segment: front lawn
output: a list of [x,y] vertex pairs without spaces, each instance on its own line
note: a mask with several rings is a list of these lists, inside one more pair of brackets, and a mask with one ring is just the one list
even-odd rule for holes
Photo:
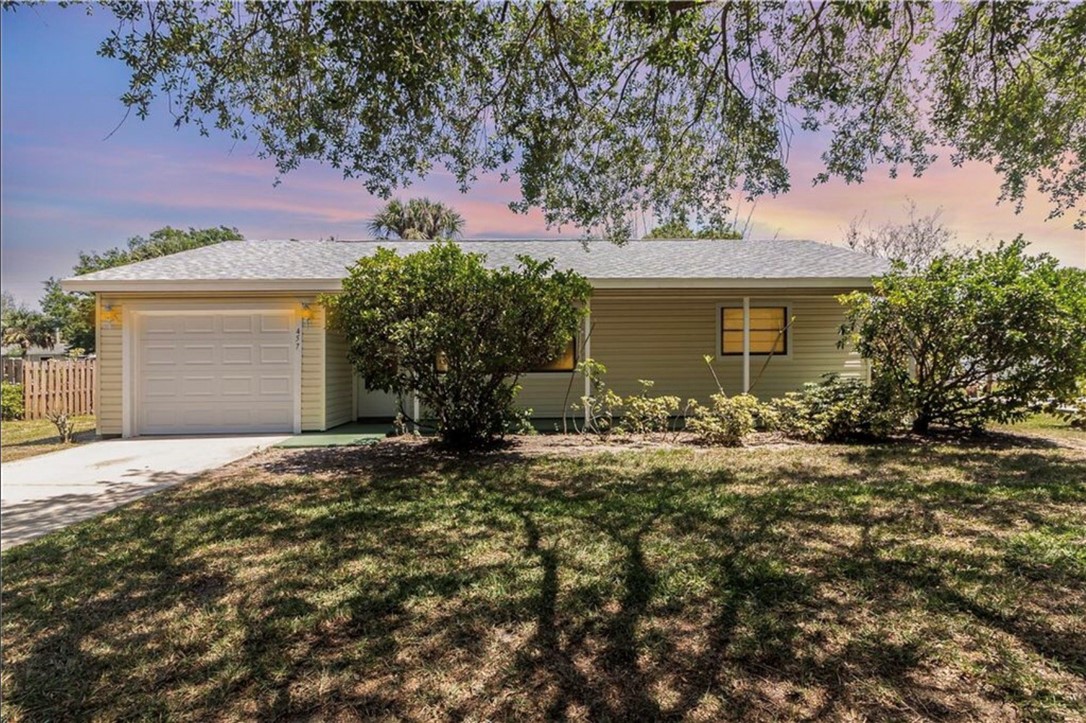
[[[59,450],[70,446],[61,442],[55,426],[47,418],[37,420],[23,420],[3,421],[0,425],[0,462],[6,462]],[[95,439],[95,419],[93,415],[74,417],[76,432],[73,437],[73,443],[81,443]]]
[[1063,418],[1047,413],[1040,413],[1032,415],[1017,423],[1005,425],[993,425],[992,430],[998,432],[1005,432],[1042,438],[1056,439],[1073,446],[1080,446],[1086,449],[1086,429],[1073,427]]
[[777,447],[712,451],[693,449],[531,456],[512,452],[469,459],[442,458],[416,443],[387,442],[367,448],[272,451],[3,554],[4,719],[350,720],[693,719],[1075,719],[1086,713],[1086,454],[1048,445],[986,447],[904,443],[875,447]]

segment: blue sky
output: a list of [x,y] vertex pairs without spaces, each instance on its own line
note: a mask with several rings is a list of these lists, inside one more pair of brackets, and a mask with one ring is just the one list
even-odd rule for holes
[[[127,85],[125,66],[96,56],[97,45],[113,25],[107,12],[43,5],[0,14],[0,55],[2,119],[0,126],[0,241],[2,286],[21,300],[35,303],[45,277],[67,275],[79,250],[101,250],[164,226],[236,226],[249,238],[366,238],[366,223],[383,201],[369,195],[358,181],[343,180],[336,170],[310,163],[276,184],[273,163],[257,158],[254,146],[236,145],[226,136],[201,137],[191,128],[175,129],[164,105],[149,120],[127,119],[118,99]],[[1006,205],[995,206],[999,179],[979,163],[958,170],[942,159],[923,178],[890,179],[879,169],[863,184],[851,187],[839,182],[812,188],[808,182],[820,165],[814,138],[806,138],[792,149],[793,192],[741,206],[742,218],[750,214],[754,237],[808,238],[838,244],[850,219],[863,213],[875,223],[900,218],[907,198],[915,201],[923,214],[942,206],[944,221],[958,232],[958,242],[985,245],[1023,233],[1037,251],[1048,251],[1065,263],[1086,267],[1086,235],[1073,229],[1071,219],[1044,220],[1048,209],[1042,196],[1030,195],[1022,215]],[[453,204],[466,218],[466,237],[557,237],[557,229],[547,229],[540,214],[517,215],[505,206],[517,193],[517,187],[486,176],[468,195],[461,195],[447,176],[437,173],[402,194],[425,195]]]

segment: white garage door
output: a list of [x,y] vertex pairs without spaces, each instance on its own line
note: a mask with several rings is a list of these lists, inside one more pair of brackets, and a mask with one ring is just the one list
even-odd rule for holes
[[293,327],[291,313],[264,313],[179,315],[144,315],[138,324],[137,427],[139,435],[264,432],[289,432],[293,430],[294,402],[291,348]]

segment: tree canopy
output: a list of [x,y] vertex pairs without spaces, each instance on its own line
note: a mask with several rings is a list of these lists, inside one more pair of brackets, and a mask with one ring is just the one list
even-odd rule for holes
[[730,224],[705,226],[695,231],[687,223],[684,219],[672,219],[654,227],[642,237],[646,239],[726,239],[735,240],[743,238],[743,234]]
[[[148,237],[136,236],[129,239],[125,246],[114,247],[100,253],[80,252],[76,263],[73,267],[73,274],[78,275],[172,254],[229,240],[240,240],[244,238],[236,228],[220,227],[180,230],[168,226],[149,233]],[[95,351],[95,309],[92,295],[78,292],[68,293],[61,288],[59,279],[51,278],[45,282],[45,291],[40,302],[43,311],[61,331],[63,337],[70,347]]]
[[0,343],[5,347],[18,347],[24,355],[31,346],[49,349],[54,348],[56,328],[52,320],[42,313],[30,309],[23,304],[16,302],[9,292],[4,291],[0,297]]
[[118,24],[101,45],[100,54],[123,61],[131,75],[123,103],[144,118],[164,95],[176,121],[250,140],[285,174],[307,158],[329,163],[382,197],[442,166],[466,189],[485,171],[519,179],[521,196],[513,209],[541,208],[548,224],[569,224],[616,239],[629,237],[635,211],[666,219],[688,214],[700,224],[724,222],[734,194],[749,198],[787,191],[793,182],[786,160],[794,135],[808,132],[821,145],[823,166],[811,181],[861,181],[874,166],[920,174],[946,146],[954,163],[985,161],[1002,177],[1002,197],[1020,205],[1030,184],[1048,196],[1052,216],[1071,211],[1086,224],[1086,56],[1086,3],[981,2],[937,5],[919,2],[780,3],[734,2],[509,3],[311,2],[193,4],[185,0],[152,3],[109,2]]
[[407,240],[420,240],[455,237],[460,235],[464,227],[464,220],[460,214],[444,203],[432,201],[427,198],[414,198],[404,202],[397,199],[388,202],[375,216],[370,225],[370,229],[375,235],[386,238],[395,237]]

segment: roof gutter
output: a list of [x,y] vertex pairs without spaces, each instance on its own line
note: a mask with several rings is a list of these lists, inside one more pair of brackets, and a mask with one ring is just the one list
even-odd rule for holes
[[[68,292],[131,293],[145,292],[154,293],[183,292],[273,292],[296,293],[302,292],[333,293],[342,290],[342,278],[302,279],[223,279],[185,280],[160,279],[150,280],[116,279],[90,279],[74,277],[61,280],[61,287]],[[871,286],[871,276],[852,277],[780,278],[588,278],[593,288],[602,290],[625,289],[767,289],[867,288]]]

